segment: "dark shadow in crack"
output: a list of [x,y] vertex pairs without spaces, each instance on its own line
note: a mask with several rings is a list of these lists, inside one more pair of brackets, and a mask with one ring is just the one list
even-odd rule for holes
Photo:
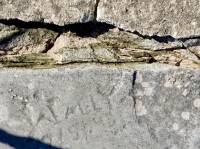
[[155,35],[151,36],[147,35],[143,35],[136,31],[135,32],[131,32],[139,36],[139,37],[143,37],[141,38],[152,40],[152,39],[155,40],[160,43],[164,43],[173,42],[177,41],[184,42],[191,39],[199,39],[200,37],[200,36],[192,37],[179,38],[175,38],[169,35],[165,36],[159,36]]
[[[18,28],[32,29],[35,28],[45,28],[59,33],[60,34],[64,32],[70,31],[74,33],[78,36],[83,37],[91,37],[95,38],[102,34],[106,33],[107,32],[111,29],[116,28],[116,26],[105,23],[101,23],[96,21],[92,21],[87,23],[78,23],[62,26],[57,25],[48,23],[40,22],[27,22],[16,19],[12,19],[8,20],[4,19],[0,19],[0,23],[5,25],[12,26],[12,25]],[[169,35],[167,36],[161,36],[153,35],[155,36],[143,35],[137,31],[133,32],[127,31],[128,32],[135,34],[140,37],[151,40],[152,39],[156,40],[157,42],[164,43],[173,42],[178,40],[184,42],[190,39],[195,39],[200,38],[199,36],[197,37],[176,38],[175,38]],[[120,29],[120,30],[125,31],[124,29]]]
[[200,39],[196,39],[194,40],[190,40],[185,43],[185,45],[187,48],[200,46]]
[[137,71],[134,71],[133,76],[132,84],[132,88],[134,88],[137,75]]
[[16,149],[61,149],[60,147],[56,147],[49,144],[43,142],[37,139],[36,139],[29,137],[24,137],[18,136],[11,134],[10,134],[7,132],[1,129],[0,130],[0,142],[4,144],[6,144]]
[[0,19],[0,23],[8,26],[14,26],[18,28],[30,29],[39,28],[44,28],[55,31],[56,32],[60,32],[58,31],[62,30],[62,27],[61,27],[57,25],[51,24],[40,22],[27,22],[16,19],[12,19],[8,20],[4,19]]
[[153,39],[157,41],[157,42],[164,43],[173,42],[177,40],[173,37],[171,36],[163,36],[161,37],[156,35],[152,36],[147,35],[143,35],[136,31],[132,33],[134,33],[134,34],[138,35],[138,36],[143,38],[146,39],[152,40]]
[[95,21],[86,23],[78,23],[62,26],[57,25],[48,23],[40,22],[26,22],[16,19],[12,19],[8,20],[4,19],[0,19],[0,23],[5,25],[12,26],[12,25],[18,28],[30,29],[37,28],[43,28],[51,30],[59,33],[60,34],[64,32],[70,31],[74,33],[78,36],[83,37],[92,37],[96,38],[97,36],[105,33],[109,31],[109,29],[111,29],[115,28],[115,26],[104,23],[99,23]]
[[6,47],[8,43],[9,43],[14,40],[19,36],[23,34],[23,33],[24,32],[21,31],[13,33],[2,39],[0,39],[0,44],[1,46],[0,51],[4,51],[5,54],[7,54],[8,50],[5,50],[4,46],[5,47]]
[[135,91],[134,92],[135,87],[135,83],[137,75],[137,71],[138,70],[134,71],[132,78],[132,91],[131,92],[133,100],[133,117],[136,117],[136,120],[139,124],[140,122],[140,120],[138,116],[137,115],[136,106],[137,102],[136,104],[136,98],[134,93]]

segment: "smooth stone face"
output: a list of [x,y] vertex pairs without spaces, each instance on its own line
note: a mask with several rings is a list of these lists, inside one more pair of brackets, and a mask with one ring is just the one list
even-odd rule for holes
[[17,0],[15,1],[1,0],[0,5],[0,19],[18,19],[24,21],[40,21],[48,23],[53,23],[59,25],[63,25],[75,23],[83,23],[88,22],[94,20],[95,1],[93,0],[83,0],[79,1],[75,0],[38,0]]
[[41,148],[41,144],[47,143],[54,147],[70,149],[82,148],[83,149],[90,149],[111,148],[120,149],[124,148],[129,149],[138,148],[147,149],[151,148],[156,149],[172,148],[181,149],[197,149],[199,146],[200,131],[199,130],[200,122],[199,118],[200,102],[199,91],[200,77],[199,70],[185,69],[163,65],[141,65],[131,68],[121,68],[103,67],[91,65],[80,65],[79,67],[69,68],[63,68],[40,70],[18,69],[1,69],[0,74],[0,134],[4,137],[0,139],[0,148],[7,149],[11,149],[9,142],[13,147],[24,148]]
[[98,22],[104,22],[108,23],[113,24],[125,30],[136,31],[143,35],[147,35],[151,36],[155,35],[162,36],[167,36],[169,35],[175,38],[191,37],[200,35],[200,1],[198,0],[191,1],[187,0],[148,0],[144,1],[132,0],[125,0],[121,1],[115,0],[101,0],[98,6],[97,17]]

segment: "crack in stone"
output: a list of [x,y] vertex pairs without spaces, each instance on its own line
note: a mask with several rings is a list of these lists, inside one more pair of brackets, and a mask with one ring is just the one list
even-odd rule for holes
[[97,20],[97,15],[98,5],[100,1],[101,0],[96,0],[95,8],[94,15],[94,21],[97,22],[97,21],[96,18]]
[[[20,27],[26,27],[30,28],[30,27],[34,28],[38,28],[43,27],[41,28],[51,29],[54,31],[58,32],[62,32],[63,29],[63,27],[66,32],[66,27],[73,28],[73,25],[76,32],[77,30],[77,24],[84,26],[86,24],[87,28],[91,28],[92,25],[92,27],[91,31],[95,29],[97,24],[99,23],[97,20],[97,13],[98,9],[101,9],[97,6],[99,6],[100,0],[94,0],[96,1],[94,7],[95,7],[94,10],[93,15],[94,13],[94,20],[90,22],[86,23],[77,23],[69,25],[64,26],[60,26],[52,23],[53,24],[48,23],[44,23],[42,19],[40,22],[30,22],[32,21],[26,22],[22,21],[18,19],[8,19],[10,20],[4,19],[0,19],[0,23],[7,25],[12,25]],[[133,33],[145,39],[149,39],[149,40],[153,39],[157,41],[157,42],[164,43],[179,41],[185,42],[186,41],[190,39],[195,39],[200,38],[200,34],[199,36],[194,36],[192,35],[188,37],[180,38],[175,38],[170,35],[165,36],[161,36],[153,35],[154,36],[144,35],[142,34],[137,31],[135,31],[133,32],[122,29],[121,30],[128,32]],[[80,36],[85,36],[85,34],[83,34]],[[77,34],[78,36],[78,33]],[[88,37],[88,34],[87,35]]]
[[62,32],[58,33],[58,34],[52,43],[48,44],[48,45],[44,51],[42,51],[42,53],[46,53],[53,48],[55,43],[57,39],[61,36]]
[[[81,38],[97,38],[97,37],[101,38],[100,34],[104,34],[107,35],[106,33],[111,29],[116,28],[116,26],[98,22],[96,20],[97,15],[97,11],[100,0],[96,0],[94,15],[95,15],[95,20],[91,22],[85,23],[78,23],[62,26],[41,22],[25,22],[20,20],[14,19],[8,20],[4,19],[0,19],[0,24],[3,24],[9,26],[13,26],[18,29],[26,30],[31,29],[42,28],[47,29],[53,31],[57,33],[57,36],[53,38],[54,39],[50,41],[46,41],[46,45],[45,49],[40,53],[45,54],[53,48],[56,41],[62,34],[66,32],[70,32],[74,33]],[[144,55],[140,56],[144,58],[142,62],[139,56],[135,57],[134,57],[134,53],[132,56],[129,52],[127,55],[122,53],[122,58],[120,59],[117,52],[113,52],[113,50],[107,49],[110,52],[114,54],[114,58],[116,59],[116,62],[110,62],[106,60],[100,60],[95,52],[95,48],[91,46],[92,52],[94,56],[94,60],[90,61],[82,62],[78,61],[68,62],[63,62],[62,65],[80,63],[80,64],[85,63],[109,64],[124,63],[133,63],[138,62],[151,63],[155,62],[168,63],[172,64],[167,60],[169,59],[164,59],[158,60],[154,58],[160,54],[160,53],[157,54],[155,53],[164,51],[163,55],[164,54],[168,54],[167,52],[175,51],[184,49],[190,51],[188,52],[192,53],[199,58],[195,52],[191,50],[190,49],[184,42],[191,39],[196,39],[199,37],[185,38],[181,38],[177,39],[172,37],[173,36],[165,36],[161,37],[157,36],[153,36],[143,35],[137,32],[138,31],[132,32],[121,29],[118,29],[119,33],[121,31],[132,34],[135,36],[140,37],[140,39],[145,41],[150,42],[153,40],[151,44],[155,42],[156,44],[159,43],[160,45],[164,45],[164,46],[160,46],[161,48],[157,48],[156,50],[148,49],[142,49],[145,50],[149,54],[150,60],[146,60]],[[179,66],[182,61],[181,57],[181,60],[177,62],[176,66]],[[35,62],[30,61],[26,61],[31,64]],[[13,61],[13,63],[18,63],[18,61]],[[115,34],[116,37],[120,34]],[[132,61],[127,61],[132,58]],[[167,46],[165,50],[165,46],[166,44],[168,47]],[[123,57],[125,57],[125,60],[123,60]],[[134,58],[137,58],[137,60],[134,60]],[[19,61],[19,62],[23,63],[25,62]],[[95,36],[92,35],[94,32]],[[110,44],[108,43],[107,47]],[[165,58],[165,55],[162,57]],[[11,49],[8,51],[12,51]],[[197,61],[197,60],[195,62],[199,63]],[[148,43],[147,46],[148,48]],[[118,45],[113,45],[116,46]]]
[[[100,31],[98,33],[98,35],[108,32],[110,28],[115,28],[116,26],[105,23],[101,23],[96,21],[98,5],[100,1],[101,0],[96,0],[94,15],[95,13],[95,18],[93,22],[83,23],[78,23],[61,26],[54,24],[47,23],[41,22],[28,22],[22,21],[18,19],[8,19],[10,20],[4,19],[0,19],[0,23],[9,26],[14,26],[18,28],[30,29],[43,28],[48,29],[54,31],[58,33],[67,32],[65,31],[70,31],[74,33],[76,33],[77,36],[84,37],[84,36],[89,37],[93,37],[89,34],[93,31],[96,30]],[[124,30],[125,29],[120,28],[120,31],[123,31],[135,34],[138,36],[144,38],[142,39],[147,39],[151,40],[153,39],[158,42],[161,43],[175,42],[176,41],[180,42],[184,42],[191,39],[199,39],[200,37],[200,36],[192,37],[179,38],[175,38],[169,35],[167,36],[156,36],[143,35],[136,31],[133,32]],[[98,30],[103,27],[105,26],[106,28],[102,30]]]
[[133,75],[132,86],[132,91],[133,105],[133,109],[134,111],[133,112],[135,115],[137,121],[139,124],[139,120],[136,109],[136,103],[137,105],[136,100],[134,93],[134,88],[137,75],[137,71],[134,71]]

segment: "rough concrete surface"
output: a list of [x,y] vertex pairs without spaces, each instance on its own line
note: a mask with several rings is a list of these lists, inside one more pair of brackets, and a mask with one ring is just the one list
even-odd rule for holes
[[143,35],[147,35],[152,36],[152,35],[165,36],[169,35],[175,38],[179,38],[199,36],[200,34],[200,2],[199,0],[192,0],[194,1],[186,0],[146,0],[142,1],[134,0],[125,0],[121,1],[117,0],[100,0],[98,7],[97,14],[97,21],[104,22],[115,25],[123,29],[131,31],[136,31]]
[[79,1],[75,0],[44,0],[15,0],[17,1],[9,0],[1,0],[0,3],[0,18],[3,19],[19,19],[27,22],[28,21],[39,21],[48,23],[52,23],[60,25],[64,25],[69,24],[81,22],[82,23],[88,22],[94,20],[94,14],[96,1],[94,0],[83,0]]
[[[0,132],[5,138],[0,138],[1,143],[0,148],[6,149],[17,148],[30,148],[37,144],[38,140],[49,145],[53,149],[61,148],[76,149],[149,149],[196,149],[200,148],[200,123],[199,118],[200,98],[199,91],[200,77],[199,70],[185,69],[170,66],[156,65],[140,65],[136,67],[128,68],[118,68],[89,65],[85,65],[72,68],[59,68],[47,70],[13,69],[1,69],[0,74]],[[18,138],[18,143],[13,140],[17,135],[25,138]],[[6,139],[10,134],[16,135]],[[8,144],[13,146],[12,148]]]

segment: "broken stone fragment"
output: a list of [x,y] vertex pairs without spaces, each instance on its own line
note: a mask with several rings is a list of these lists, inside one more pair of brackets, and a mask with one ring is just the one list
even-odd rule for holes
[[156,52],[152,53],[153,57],[156,62],[168,64],[172,65],[177,66],[188,68],[200,68],[200,61],[198,57],[197,56],[186,49],[177,49],[179,50],[168,51],[164,51]]
[[[168,64],[178,66],[194,68],[198,68],[200,63],[199,58],[195,54],[184,48],[182,42],[178,41],[169,42],[159,42],[154,39],[145,39],[140,37],[135,34],[123,31],[114,28],[105,33],[100,35],[96,38],[92,38],[88,37],[83,38],[79,37],[73,33],[69,32],[61,34],[57,39],[53,47],[47,53],[49,56],[60,64],[72,63],[77,62],[75,63],[89,62],[112,63],[117,62],[122,63],[139,62],[150,63],[155,62]],[[189,62],[187,67],[186,61]]]
[[0,25],[0,54],[3,55],[15,55],[20,54],[18,55],[24,54],[28,54],[41,53],[46,51],[52,46],[55,39],[58,34],[58,33],[55,32],[44,28],[31,28],[33,29],[20,28],[13,26],[9,26],[1,24]]
[[[137,49],[138,45],[133,42],[129,41],[125,41],[129,38],[123,38],[127,36],[125,32],[120,35],[116,36],[115,35],[114,33],[112,37],[108,36],[111,35],[113,31],[111,31],[106,34],[101,35],[97,38],[83,38],[79,37],[74,34],[70,33],[70,32],[62,34],[56,41],[53,48],[48,51],[47,53],[51,58],[55,59],[59,63],[85,62],[100,62],[104,63],[121,62],[146,62],[150,61],[151,57],[148,53],[141,49],[141,50]],[[135,35],[134,38],[130,39],[131,40],[136,40]],[[129,34],[130,38],[133,34]]]
[[97,21],[104,22],[115,25],[125,30],[133,32],[136,31],[142,35],[155,36],[153,35],[162,36],[171,36],[175,38],[180,38],[200,36],[200,10],[199,12],[200,4],[199,0],[190,1],[186,0],[176,1],[178,0],[167,0],[163,1],[159,0],[150,0],[146,1],[126,0],[121,1],[115,0],[101,0],[98,5],[97,14]]
[[188,39],[190,40],[186,40],[184,43],[184,45],[187,49],[188,47],[188,51],[189,50],[197,56],[198,56],[199,59],[200,57],[200,39]]
[[[97,24],[93,31],[99,35],[96,38],[88,37],[89,33],[85,34],[81,31],[83,28],[82,24],[76,25],[77,29],[70,30],[69,28],[56,26],[56,29],[51,26],[45,27],[45,25],[41,25],[38,29],[28,25],[24,25],[12,26],[0,24],[0,40],[1,38],[0,49],[1,53],[0,62],[5,66],[12,66],[16,64],[16,66],[43,65],[43,64],[47,65],[77,63],[87,63],[91,62],[102,63],[131,63],[136,62],[149,63],[156,62],[185,67],[198,68],[200,63],[198,56],[198,50],[194,51],[190,50],[191,47],[198,48],[198,39],[191,39],[184,42],[177,40],[163,40],[163,38],[147,38],[128,32],[103,24]],[[191,40],[197,40],[192,42]]]
[[179,40],[172,41],[168,41],[162,42],[158,41],[154,38],[150,38],[150,39],[144,37],[140,37],[139,35],[132,33],[120,30],[121,31],[116,32],[114,27],[114,29],[110,29],[109,31],[102,35],[101,35],[98,37],[101,41],[106,42],[109,44],[115,45],[117,48],[117,46],[122,47],[131,47],[131,46],[136,48],[150,50],[156,51],[163,50],[178,49],[183,47],[182,42],[178,41]]
[[54,44],[54,45],[47,53],[50,57],[54,59],[59,63],[82,62],[87,61],[85,62],[90,62],[95,60],[93,50],[90,45],[93,43],[98,43],[98,41],[96,39],[92,38],[82,38],[70,32],[66,32],[68,33],[64,33],[58,37]]

